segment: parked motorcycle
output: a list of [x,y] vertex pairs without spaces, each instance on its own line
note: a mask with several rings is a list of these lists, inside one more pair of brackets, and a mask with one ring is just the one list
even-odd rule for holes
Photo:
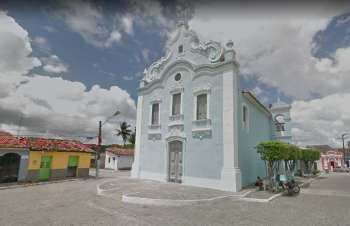
[[281,183],[280,185],[282,189],[282,192],[286,193],[286,194],[291,196],[296,194],[300,193],[300,188],[298,184],[293,180],[289,180],[291,181],[283,182],[281,180],[280,184]]

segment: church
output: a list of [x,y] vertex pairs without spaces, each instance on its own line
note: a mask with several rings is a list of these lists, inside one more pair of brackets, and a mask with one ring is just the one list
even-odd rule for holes
[[257,176],[265,177],[265,167],[255,149],[256,145],[262,141],[277,139],[289,142],[291,138],[289,125],[290,121],[288,106],[266,107],[250,92],[240,88],[239,67],[232,41],[227,41],[223,46],[220,42],[211,41],[203,43],[194,31],[190,30],[186,21],[178,21],[176,34],[169,43],[165,56],[146,68],[138,90],[135,155],[131,173],[131,177],[183,184],[236,192],[255,181]]

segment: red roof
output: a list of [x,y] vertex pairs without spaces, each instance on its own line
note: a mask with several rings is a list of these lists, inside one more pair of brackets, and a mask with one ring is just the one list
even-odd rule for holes
[[133,156],[134,154],[134,149],[130,149],[117,147],[109,147],[105,150],[107,151],[117,155],[124,155]]
[[3,135],[4,136],[0,136],[0,148],[28,148],[32,150],[45,150],[68,151],[72,151],[91,152],[95,152],[83,144],[78,141],[70,140],[49,139],[43,138],[30,138],[22,137],[18,138],[13,136],[9,136]]

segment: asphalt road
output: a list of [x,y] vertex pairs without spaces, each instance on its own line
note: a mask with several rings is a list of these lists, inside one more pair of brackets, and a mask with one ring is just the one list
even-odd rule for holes
[[103,172],[103,178],[97,180],[93,179],[67,182],[4,190],[0,190],[0,226],[21,225],[140,225],[251,225],[327,225],[350,225],[350,174],[337,174],[315,181],[309,188],[303,189],[301,194],[296,197],[281,197],[269,203],[258,203],[241,201],[233,198],[209,202],[200,205],[176,207],[154,207],[122,203],[119,196],[112,197],[98,196],[96,190],[97,185],[106,180],[128,177],[126,173],[119,173]]

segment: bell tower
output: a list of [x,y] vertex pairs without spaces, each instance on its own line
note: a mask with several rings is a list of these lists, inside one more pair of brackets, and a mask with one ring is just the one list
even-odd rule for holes
[[279,140],[288,143],[292,143],[291,127],[290,122],[291,124],[291,120],[290,111],[291,107],[290,105],[283,102],[282,102],[279,97],[276,104],[270,105],[270,112],[272,113],[273,121],[272,119],[273,125],[272,124],[273,135],[275,140]]

